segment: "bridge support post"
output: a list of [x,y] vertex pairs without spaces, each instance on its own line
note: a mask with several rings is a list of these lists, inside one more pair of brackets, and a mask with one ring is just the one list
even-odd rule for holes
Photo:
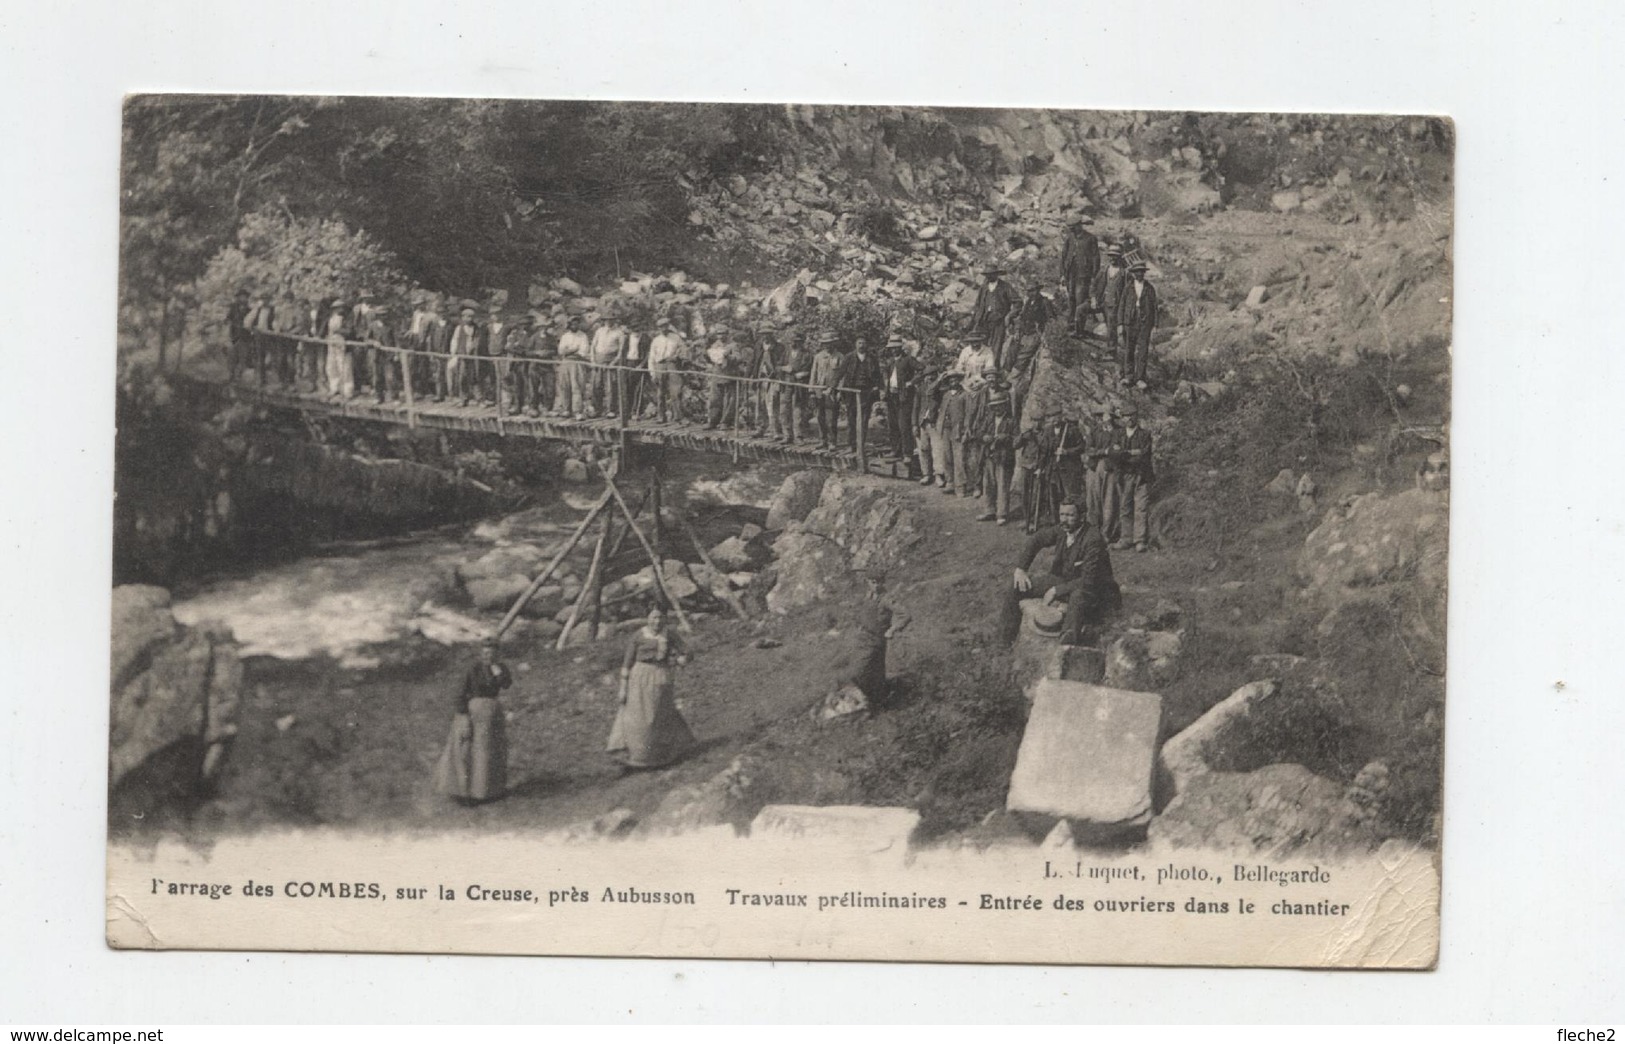
[[413,379],[413,370],[416,357],[409,352],[402,352],[401,357],[404,395],[407,413],[407,420],[409,428],[417,428],[417,420]]

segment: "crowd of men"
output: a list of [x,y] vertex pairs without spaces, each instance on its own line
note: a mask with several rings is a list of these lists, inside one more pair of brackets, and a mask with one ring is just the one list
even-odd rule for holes
[[1131,236],[1103,246],[1083,217],[1067,231],[1054,301],[1036,285],[1021,294],[997,266],[985,267],[969,320],[939,337],[909,340],[896,330],[876,346],[860,334],[848,343],[824,321],[815,287],[787,313],[742,322],[736,312],[709,315],[701,308],[635,309],[625,301],[605,300],[595,311],[556,317],[545,311],[509,313],[503,307],[418,291],[398,310],[367,292],[317,303],[239,293],[228,314],[230,379],[237,381],[245,369],[293,388],[346,399],[365,393],[381,403],[404,400],[409,385],[416,399],[498,407],[510,415],[577,419],[610,418],[734,430],[791,445],[815,439],[823,449],[857,451],[877,407],[885,413],[889,457],[922,483],[982,504],[979,520],[1005,525],[1018,515],[1031,534],[1058,522],[1067,503],[1113,547],[1146,552],[1153,447],[1133,405],[1078,404],[1074,416],[1056,408],[1022,426],[1023,409],[1047,326],[1059,318],[1071,338],[1093,337],[1100,325],[1121,387],[1145,389],[1147,357],[1159,303],[1144,260]]

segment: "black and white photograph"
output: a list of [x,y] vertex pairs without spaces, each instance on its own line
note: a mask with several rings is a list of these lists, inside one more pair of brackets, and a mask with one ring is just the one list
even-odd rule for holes
[[1445,116],[139,93],[125,99],[122,123],[108,809],[110,944],[134,947],[1427,968],[1437,959],[1446,705],[1455,127]]

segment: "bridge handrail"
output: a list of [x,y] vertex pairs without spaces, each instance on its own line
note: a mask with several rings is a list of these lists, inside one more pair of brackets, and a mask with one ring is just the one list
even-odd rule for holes
[[[567,363],[588,369],[627,374],[654,374],[647,356],[640,364],[602,363],[579,357],[462,354],[428,349],[386,345],[376,341],[341,338],[344,347],[386,352],[401,356],[429,358],[446,362],[459,361],[473,364],[476,373],[483,364],[491,364],[499,380],[503,377],[499,364],[558,367]],[[782,380],[778,378],[740,375],[687,367],[688,360],[677,360],[685,366],[675,372],[694,375],[709,380],[720,380],[734,386],[745,385],[758,391],[777,386],[825,396],[853,395],[853,418],[868,416],[861,404],[866,397],[878,400],[884,392],[880,388],[863,389]],[[315,346],[332,347],[332,338],[249,328],[250,336],[277,338]],[[416,426],[416,397],[410,365],[402,365],[403,389],[409,425]],[[855,434],[856,452],[861,465],[867,467],[866,425],[859,423]],[[496,421],[499,434],[503,429],[505,414],[501,389],[496,389]],[[732,411],[735,438],[739,436],[742,412],[737,401]],[[256,368],[264,364],[256,360]]]
[[[550,366],[570,363],[594,369],[638,373],[652,373],[650,360],[645,359],[641,364],[602,363],[580,357],[464,354],[385,344],[375,341],[344,338],[342,343],[349,348],[375,349],[405,355],[447,360],[505,362]],[[860,389],[844,386],[817,385],[810,382],[787,381],[777,378],[719,373],[713,370],[689,365],[690,360],[678,360],[682,367],[676,372],[743,383],[785,386],[822,394],[836,393],[880,395],[880,389]],[[255,336],[280,338],[318,346],[330,346],[333,342],[329,338],[278,331],[249,330]]]

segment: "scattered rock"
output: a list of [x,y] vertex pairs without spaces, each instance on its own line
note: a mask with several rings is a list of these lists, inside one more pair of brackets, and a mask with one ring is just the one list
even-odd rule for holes
[[754,540],[765,532],[764,527],[751,523],[746,523],[741,529],[739,537],[742,541],[749,542]]
[[1131,629],[1109,644],[1106,651],[1105,685],[1119,688],[1145,690],[1160,688],[1178,677],[1182,643],[1178,632]]
[[585,483],[591,480],[591,473],[589,465],[585,462],[574,458],[568,458],[563,461],[562,476],[563,481],[575,483]]
[[871,705],[867,695],[856,684],[846,683],[827,695],[813,708],[812,717],[817,721],[823,723],[868,714]]
[[1316,507],[1316,496],[1318,492],[1318,486],[1310,474],[1306,472],[1298,479],[1295,490],[1299,512],[1306,514],[1312,513]]
[[1265,285],[1255,285],[1250,290],[1245,301],[1245,306],[1254,309],[1259,308],[1267,298],[1269,288]]
[[768,636],[764,636],[756,639],[752,642],[752,647],[764,650],[774,649],[782,647],[783,642],[779,639]]
[[1280,191],[1271,195],[1271,205],[1277,211],[1283,213],[1290,213],[1301,208],[1303,201],[1301,193],[1297,191]]
[[745,570],[755,563],[751,548],[738,536],[731,536],[709,550],[708,554],[718,568],[728,572]]
[[1286,496],[1293,496],[1297,481],[1295,472],[1289,468],[1284,468],[1265,486],[1265,492],[1275,495]]

